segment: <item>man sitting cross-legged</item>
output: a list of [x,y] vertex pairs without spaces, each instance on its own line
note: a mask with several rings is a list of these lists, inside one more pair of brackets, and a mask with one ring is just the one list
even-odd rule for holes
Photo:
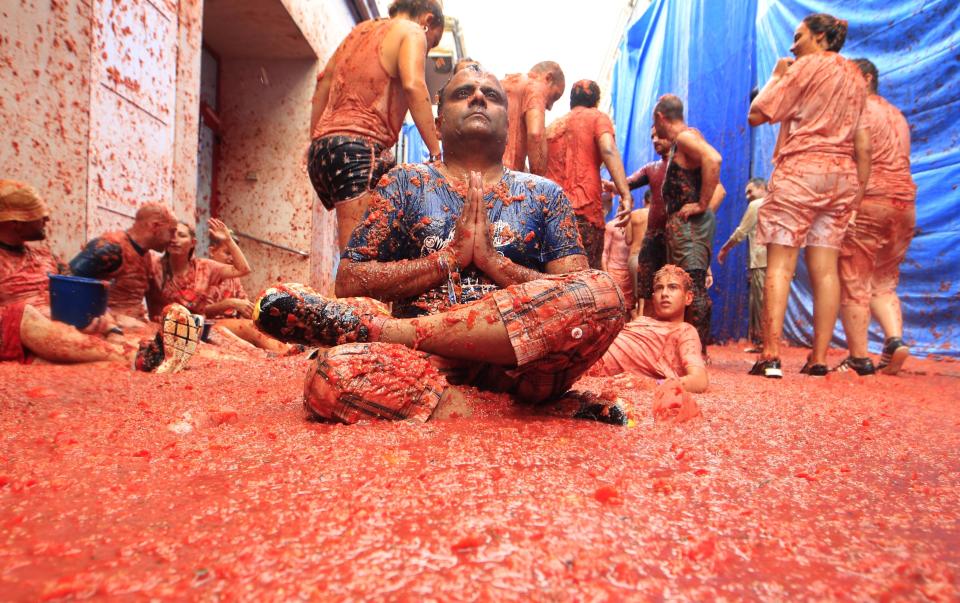
[[704,392],[710,384],[701,351],[701,343],[696,328],[684,321],[684,311],[693,301],[693,281],[684,270],[672,264],[667,264],[654,275],[652,304],[655,318],[642,316],[626,324],[596,366],[591,369],[591,374],[607,376],[627,372],[659,379],[678,379],[686,391],[696,393]]
[[[574,381],[599,359],[623,325],[625,309],[622,295],[609,274],[588,269],[571,208],[560,187],[546,179],[505,169],[501,163],[507,130],[506,96],[496,77],[472,65],[456,73],[440,92],[437,125],[445,151],[442,163],[396,167],[382,179],[371,204],[345,251],[337,280],[338,296],[364,296],[393,301],[393,318],[341,300],[329,300],[303,288],[287,286],[269,290],[255,303],[254,317],[260,329],[281,340],[311,344],[341,344],[322,353],[306,384],[306,406],[318,418],[349,423],[371,418],[424,420],[444,413],[459,397],[449,383],[464,383],[488,390],[511,392],[518,401],[541,404],[563,396]],[[572,409],[568,414],[622,424],[627,419],[617,406],[587,402],[554,406]]]

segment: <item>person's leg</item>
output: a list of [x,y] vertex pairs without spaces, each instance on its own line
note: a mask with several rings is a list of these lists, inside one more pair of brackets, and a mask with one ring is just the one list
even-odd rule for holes
[[601,269],[602,258],[604,239],[604,228],[595,225],[585,217],[575,214],[575,220],[588,261],[590,268],[597,270]]
[[706,270],[692,270],[686,270],[693,282],[693,300],[686,310],[686,320],[696,328],[701,341],[702,353],[707,355],[707,345],[710,335],[710,326],[712,303],[706,288]]
[[367,209],[371,194],[365,193],[359,196],[349,200],[341,201],[336,204],[337,230],[338,247],[341,252],[345,249],[349,241],[353,231],[363,216]]
[[778,359],[780,355],[780,343],[785,315],[788,295],[795,270],[799,252],[799,248],[772,243],[767,245],[767,263],[764,293],[763,330],[763,345],[762,360]]
[[884,333],[885,339],[896,338],[903,338],[903,325],[901,303],[896,291],[873,296],[871,300],[869,310],[879,323]]
[[820,247],[807,247],[805,255],[813,293],[814,313],[813,317],[814,327],[813,344],[810,360],[811,364],[825,364],[827,351],[838,316],[840,297],[840,286],[837,266],[839,250],[834,248]]
[[749,326],[748,335],[751,342],[754,346],[761,345],[763,336],[763,303],[766,268],[749,269]]
[[838,259],[838,269],[841,291],[841,318],[847,341],[847,346],[851,357],[855,359],[863,359],[868,357],[868,331],[871,318],[870,309],[874,276],[880,251],[887,244],[883,232],[882,210],[868,199],[861,206],[856,221],[847,228]]
[[20,330],[20,338],[25,348],[42,359],[57,363],[85,363],[107,361],[131,364],[136,350],[125,352],[121,346],[109,343],[100,338],[82,333],[70,325],[50,320],[33,307],[28,305],[24,309]]

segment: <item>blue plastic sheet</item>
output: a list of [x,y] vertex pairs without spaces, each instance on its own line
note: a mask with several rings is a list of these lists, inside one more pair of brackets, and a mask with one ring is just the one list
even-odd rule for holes
[[[612,97],[617,136],[629,172],[654,157],[649,138],[652,109],[659,94],[674,92],[686,100],[688,123],[699,128],[724,157],[721,179],[729,194],[718,214],[718,229],[714,249],[718,249],[737,225],[745,205],[742,192],[749,176],[769,177],[777,129],[769,124],[751,130],[746,119],[750,88],[764,85],[778,57],[788,56],[794,30],[806,14],[823,11],[848,20],[850,27],[843,54],[851,58],[866,57],[875,62],[880,72],[880,93],[901,109],[912,127],[912,173],[918,186],[917,234],[903,265],[899,292],[903,305],[906,338],[917,353],[960,357],[960,278],[960,192],[960,128],[956,120],[960,89],[960,4],[952,0],[926,1],[866,0],[856,3],[819,2],[806,0],[745,0],[726,2],[711,0],[655,0],[625,34],[614,76]],[[718,340],[745,337],[747,329],[746,243],[733,250],[724,266],[712,265],[717,283],[711,293],[714,302],[713,333]],[[812,299],[806,269],[801,260],[790,296],[784,333],[793,342],[808,345],[812,336]],[[875,323],[870,332],[871,350],[878,353],[883,334]],[[844,346],[843,333],[838,321],[834,343]]]

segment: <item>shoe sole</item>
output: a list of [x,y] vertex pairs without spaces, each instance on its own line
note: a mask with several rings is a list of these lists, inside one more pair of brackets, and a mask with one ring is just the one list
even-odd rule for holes
[[886,375],[896,375],[901,369],[905,361],[909,358],[910,354],[909,347],[903,346],[896,349],[891,356],[891,360],[889,364],[879,371]]
[[183,312],[172,312],[163,318],[162,333],[165,360],[156,369],[155,373],[176,373],[182,370],[194,354],[198,346],[203,327],[203,316],[190,314],[184,310]]
[[764,369],[764,377],[768,378],[777,379],[782,379],[783,375],[782,369],[778,368],[771,368],[769,369]]

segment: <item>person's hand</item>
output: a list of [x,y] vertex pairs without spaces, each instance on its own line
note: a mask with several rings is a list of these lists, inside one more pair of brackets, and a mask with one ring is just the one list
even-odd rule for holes
[[643,313],[638,304],[631,309],[630,315],[630,321],[634,321],[639,319],[643,317]]
[[601,179],[602,188],[602,192],[611,193],[617,193],[616,187],[613,181],[609,180]]
[[718,264],[723,265],[727,257],[730,250],[729,246],[724,245],[719,251],[717,255],[717,260]]
[[708,290],[709,289],[713,286],[714,282],[713,273],[712,274],[712,269],[708,269],[708,270],[705,281],[705,286]]
[[631,218],[632,207],[632,198],[626,200],[622,200],[615,218],[615,226],[622,229],[629,227]]
[[106,336],[116,330],[122,332],[111,313],[108,311],[101,315],[96,317],[85,327],[79,330],[83,333],[91,335],[101,335]]
[[680,208],[677,212],[677,215],[682,219],[686,221],[692,216],[704,213],[704,211],[701,207],[699,203],[687,203]]
[[221,220],[214,218],[210,218],[208,221],[209,234],[214,238],[222,240],[230,240],[231,238],[229,229]]
[[493,244],[491,230],[486,208],[482,199],[482,175],[478,172],[471,172],[469,179],[468,197],[473,196],[476,200],[475,205],[476,209],[474,225],[475,231],[473,250],[473,262],[482,271],[489,275],[489,271],[494,268],[494,263],[500,258]]
[[446,249],[453,254],[459,268],[464,269],[474,261],[474,242],[477,236],[476,217],[477,207],[482,205],[482,192],[473,191],[472,182],[472,172],[468,179],[468,190],[462,211],[456,221],[454,237]]
[[227,300],[224,300],[228,302],[230,309],[234,309],[241,318],[251,318],[253,313],[254,308],[253,301],[236,298],[231,298]]
[[779,78],[785,74],[787,70],[795,61],[795,59],[787,57],[784,57],[779,59],[775,66],[771,76]]

